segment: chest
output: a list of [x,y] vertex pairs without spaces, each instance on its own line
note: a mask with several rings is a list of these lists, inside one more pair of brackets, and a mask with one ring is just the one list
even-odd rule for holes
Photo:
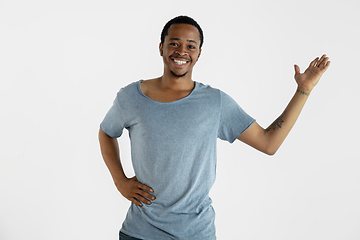
[[194,99],[185,99],[179,102],[161,103],[140,104],[136,109],[136,114],[134,114],[134,118],[129,119],[131,136],[137,136],[150,141],[158,141],[158,139],[165,139],[166,142],[170,139],[191,139],[200,137],[200,136],[205,138],[217,133],[217,128],[219,121],[219,113],[217,104],[211,104],[211,101],[201,101]]

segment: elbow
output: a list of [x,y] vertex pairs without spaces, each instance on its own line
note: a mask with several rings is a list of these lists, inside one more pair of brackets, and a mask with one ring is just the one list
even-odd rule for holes
[[274,156],[277,151],[266,151],[265,154],[267,154],[269,156]]
[[273,139],[269,139],[266,143],[265,145],[264,143],[264,153],[270,156],[274,156],[277,152],[282,144],[283,141],[277,141]]
[[266,154],[270,156],[274,156],[278,150],[280,148],[276,147],[269,147],[267,148],[263,151],[265,154]]

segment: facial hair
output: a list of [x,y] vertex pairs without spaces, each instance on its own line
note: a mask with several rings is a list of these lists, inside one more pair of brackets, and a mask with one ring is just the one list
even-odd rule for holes
[[185,76],[188,72],[183,73],[185,74],[179,75],[175,74],[174,72],[170,70],[173,75],[174,76],[180,78]]

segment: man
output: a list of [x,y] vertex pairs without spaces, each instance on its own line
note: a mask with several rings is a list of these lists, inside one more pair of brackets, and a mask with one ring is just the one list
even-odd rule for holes
[[[120,239],[135,239],[158,240],[164,239],[209,240],[216,239],[214,221],[215,216],[211,203],[209,192],[215,180],[216,154],[216,138],[232,142],[237,139],[269,155],[274,155],[295,123],[310,93],[330,64],[329,59],[325,55],[312,61],[304,73],[300,73],[300,68],[295,64],[295,79],[298,86],[294,95],[284,112],[266,130],[259,126],[256,121],[242,110],[231,97],[219,90],[192,80],[192,71],[201,54],[203,41],[203,33],[199,25],[192,18],[180,16],[170,20],[163,28],[159,50],[164,62],[164,71],[161,77],[154,79],[134,82],[119,91],[113,105],[100,125],[99,140],[103,157],[117,188],[123,196],[132,202],[120,233]],[[121,136],[125,127],[129,132],[131,143],[131,152],[135,176],[131,178],[125,176],[120,160],[118,143],[116,138]]]

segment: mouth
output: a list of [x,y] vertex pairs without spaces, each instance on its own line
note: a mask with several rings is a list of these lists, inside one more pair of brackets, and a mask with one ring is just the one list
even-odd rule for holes
[[189,60],[181,58],[171,58],[171,59],[177,66],[182,67],[186,65],[189,61]]

